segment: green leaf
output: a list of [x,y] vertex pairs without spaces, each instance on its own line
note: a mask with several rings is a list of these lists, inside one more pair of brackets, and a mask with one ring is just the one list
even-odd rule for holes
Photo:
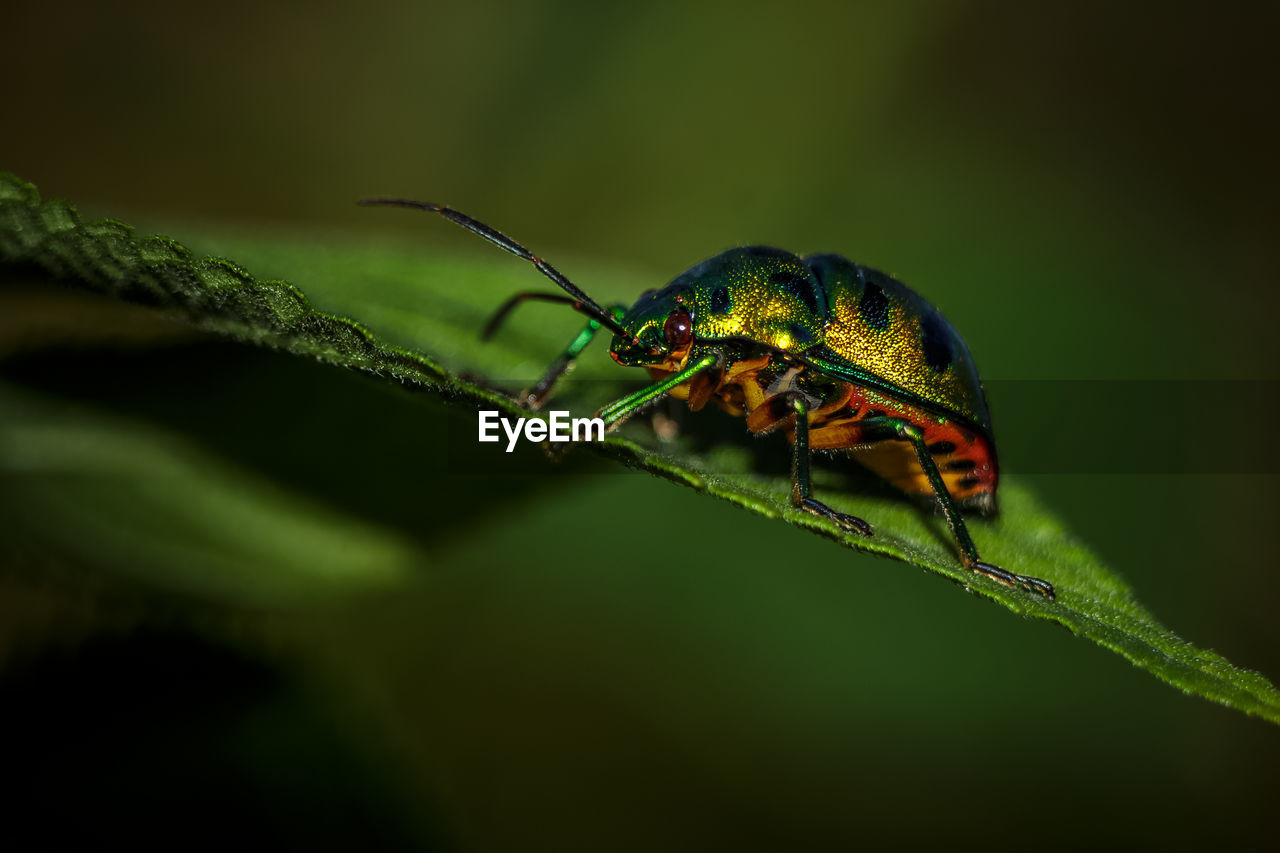
[[[177,242],[159,237],[137,238],[129,227],[113,220],[85,224],[65,202],[41,203],[35,188],[9,175],[0,179],[0,260],[30,265],[106,294],[176,312],[205,330],[356,369],[459,402],[525,416],[505,392],[536,376],[577,328],[566,312],[528,306],[529,318],[491,343],[480,344],[475,334],[494,307],[522,284],[520,263],[493,251],[470,258],[431,256],[392,245],[344,245],[338,240],[266,243],[224,236],[211,246],[245,264],[195,256]],[[1183,690],[1280,723],[1280,694],[1265,678],[1185,642],[1159,624],[1135,599],[1128,586],[1071,536],[1014,477],[1003,482],[1000,519],[974,525],[974,536],[985,558],[1014,571],[1051,580],[1059,594],[1055,602],[1000,585],[961,567],[940,520],[924,515],[886,490],[841,479],[838,471],[823,471],[817,484],[832,507],[870,520],[877,532],[873,539],[858,538],[789,505],[789,478],[757,450],[768,445],[718,439],[726,423],[709,415],[706,428],[666,445],[635,424],[590,451],[829,537],[849,547],[893,557],[937,573],[1018,613],[1054,622],[1119,654]],[[375,530],[337,525],[266,491],[261,511],[295,516],[309,551],[276,555],[300,577],[334,541],[350,539],[367,555],[368,578],[391,580],[410,562],[409,548]],[[585,358],[557,402],[577,411],[590,410],[635,384],[635,375],[602,358]],[[67,436],[24,429],[21,420],[7,427],[8,450],[0,460],[10,471],[47,457],[93,472],[91,460],[77,459]],[[152,471],[141,483],[180,477],[184,450],[140,439],[127,441],[105,476],[120,477],[132,470]],[[227,515],[226,482],[203,482],[187,508],[172,508],[187,524]],[[643,290],[643,282],[579,264],[574,267],[602,303]],[[255,277],[247,267],[266,275],[287,275],[305,288]],[[227,567],[215,565],[201,568],[211,578]]]
[[274,484],[257,473],[232,466],[199,447],[144,424],[107,416],[58,400],[47,400],[0,384],[0,474],[10,486],[0,494],[0,511],[11,528],[2,549],[23,555],[58,550],[72,562],[110,568],[125,576],[199,596],[255,605],[290,602],[355,591],[391,587],[419,569],[424,558],[411,542],[384,527],[359,521]]

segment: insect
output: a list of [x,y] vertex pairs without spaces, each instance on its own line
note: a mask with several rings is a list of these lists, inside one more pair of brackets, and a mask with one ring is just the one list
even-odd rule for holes
[[448,206],[399,198],[371,198],[358,203],[433,211],[532,264],[565,293],[519,292],[501,306],[484,329],[486,338],[496,330],[514,307],[529,300],[563,303],[590,320],[523,398],[523,405],[537,409],[601,327],[613,333],[610,354],[618,364],[646,368],[656,382],[605,406],[597,413],[611,429],[665,395],[684,400],[694,412],[713,402],[733,415],[745,416],[748,429],[757,435],[783,429],[792,443],[792,504],[864,536],[873,534],[867,521],[832,509],[813,495],[809,461],[813,451],[843,451],[907,494],[934,498],[943,512],[965,567],[999,581],[1053,599],[1054,587],[1045,580],[1016,574],[981,560],[961,514],[963,508],[994,515],[998,465],[986,398],[969,350],[955,329],[931,304],[893,277],[830,253],[801,257],[777,248],[751,246],[729,249],[687,270],[662,289],[644,292],[633,305],[603,308],[555,268],[506,235]]

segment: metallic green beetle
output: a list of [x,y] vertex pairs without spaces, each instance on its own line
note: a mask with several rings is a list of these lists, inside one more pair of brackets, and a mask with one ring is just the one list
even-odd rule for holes
[[794,505],[869,537],[872,528],[864,520],[831,509],[812,495],[809,458],[813,450],[844,451],[906,493],[932,497],[941,506],[966,568],[1053,599],[1055,590],[1047,581],[1014,573],[981,561],[962,517],[962,507],[994,514],[998,467],[988,408],[976,368],[963,339],[935,307],[894,278],[831,253],[802,257],[764,245],[730,249],[691,268],[662,289],[643,294],[633,306],[603,309],[555,268],[506,235],[447,206],[405,199],[377,198],[360,204],[399,206],[438,213],[530,263],[567,293],[519,292],[500,307],[484,331],[492,335],[512,308],[527,299],[564,303],[591,320],[521,401],[537,409],[601,326],[615,333],[609,352],[619,364],[648,368],[656,383],[603,407],[598,414],[611,428],[666,395],[685,400],[694,412],[711,402],[745,419],[749,430],[758,435],[782,428],[793,443],[792,498]]

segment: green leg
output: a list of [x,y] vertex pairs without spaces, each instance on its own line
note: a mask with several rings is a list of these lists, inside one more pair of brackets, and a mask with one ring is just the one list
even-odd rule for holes
[[[660,398],[672,389],[701,372],[717,365],[720,361],[720,356],[713,354],[707,354],[690,363],[682,370],[652,385],[617,400],[603,407],[595,415],[604,420],[606,432],[611,431],[622,424],[626,419],[644,407]],[[548,451],[553,457],[559,457],[572,445],[567,442],[549,444]]]
[[648,387],[619,399],[603,407],[597,414],[606,423],[606,429],[611,430],[619,425],[638,410],[658,399],[674,388],[701,372],[713,367],[720,361],[720,356],[713,354],[706,354],[691,362],[682,370]]
[[816,515],[827,518],[842,526],[866,536],[872,535],[871,527],[864,519],[838,512],[812,497],[810,473],[810,452],[808,432],[808,403],[801,395],[790,394],[788,401],[795,414],[795,439],[793,447],[792,482],[792,504]]
[[[566,348],[550,365],[535,385],[521,393],[519,402],[530,410],[539,410],[545,402],[557,381],[565,374],[571,370],[577,358],[591,341],[601,327],[600,321],[591,320],[578,334]],[[615,319],[620,320],[626,308],[620,305],[612,305],[607,310]],[[501,313],[494,317],[499,320],[508,309],[505,305]],[[495,325],[491,319],[490,325]]]
[[1055,595],[1053,586],[1046,581],[1032,577],[1019,575],[981,561],[959,510],[952,498],[925,443],[922,431],[908,422],[897,418],[879,417],[862,420],[867,440],[902,440],[911,444],[942,508],[952,534],[961,552],[962,561],[966,567],[1010,586],[1017,585],[1052,599]]

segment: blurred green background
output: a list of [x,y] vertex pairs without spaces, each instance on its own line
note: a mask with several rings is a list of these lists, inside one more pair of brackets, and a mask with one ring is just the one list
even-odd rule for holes
[[[916,569],[863,555],[651,478],[578,460],[554,469],[530,452],[505,470],[464,441],[474,415],[320,365],[204,339],[135,311],[56,294],[6,272],[0,354],[9,417],[91,436],[128,436],[102,450],[168,471],[180,504],[186,470],[213,472],[208,507],[248,489],[257,497],[223,530],[191,532],[164,516],[142,542],[126,526],[57,548],[25,549],[14,506],[84,513],[51,478],[40,495],[0,491],[10,520],[0,582],[0,735],[10,787],[2,836],[94,846],[107,836],[154,844],[467,849],[833,849],[858,845],[1259,847],[1274,821],[1280,730],[1172,689],[1094,645],[972,599]],[[935,302],[964,334],[992,388],[1067,380],[1278,380],[1274,246],[1280,219],[1274,16],[1249,5],[967,2],[605,5],[584,3],[107,5],[73,2],[6,10],[7,89],[0,164],[94,216],[115,216],[211,252],[204,235],[418,241],[424,252],[496,252],[440,222],[355,209],[353,199],[382,192],[448,202],[508,231],[568,272],[608,266],[657,285],[726,246],[750,242],[842,254],[895,273]],[[1273,462],[1250,474],[1203,464],[1197,474],[1128,474],[1081,460],[1079,472],[1019,473],[1168,627],[1240,664],[1280,678]],[[1210,460],[1219,446],[1271,448],[1266,417],[1188,403],[1120,424],[1084,392],[1055,401],[1060,420],[1143,454],[1152,435],[1189,430]],[[135,551],[140,564],[208,568],[207,588],[124,570]],[[511,260],[512,290],[538,286],[535,274]],[[94,498],[131,507],[128,490]],[[361,560],[399,571],[363,576]],[[528,322],[577,324],[548,311]]]

